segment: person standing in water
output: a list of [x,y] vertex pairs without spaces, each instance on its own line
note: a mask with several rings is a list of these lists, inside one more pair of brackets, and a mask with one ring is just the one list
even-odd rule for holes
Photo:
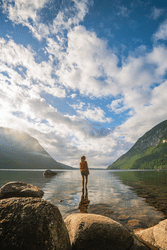
[[82,188],[84,193],[84,184],[85,182],[85,187],[87,190],[88,176],[89,172],[88,165],[86,159],[86,158],[87,157],[83,156],[82,155],[81,160],[79,165],[82,178]]

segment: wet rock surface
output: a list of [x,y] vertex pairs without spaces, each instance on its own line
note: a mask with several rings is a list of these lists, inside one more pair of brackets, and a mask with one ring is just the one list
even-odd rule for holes
[[134,242],[130,249],[128,250],[150,250],[150,248],[137,239],[135,236],[133,236],[134,240]]
[[141,230],[136,231],[135,234],[140,238],[146,242],[156,247],[161,250],[166,250],[167,248],[167,220],[163,220],[157,225],[153,227],[147,229]]
[[4,199],[0,201],[0,249],[17,249],[24,250],[22,249],[41,250],[49,250],[53,249],[60,250],[70,250],[70,242],[68,232],[64,222],[58,208],[54,205],[46,201],[39,198],[10,198],[8,199]]
[[65,220],[66,227],[69,233],[72,249],[78,250],[82,249],[91,250],[108,250],[112,249],[117,250],[124,250],[129,249],[132,245],[134,240],[129,231],[120,224],[113,220],[107,217],[93,214],[70,214]]
[[37,197],[42,198],[44,194],[44,192],[42,190],[35,186],[30,184],[28,184],[24,182],[16,181],[12,181],[14,182],[10,182],[1,187],[0,192],[0,199],[2,199],[14,197]]

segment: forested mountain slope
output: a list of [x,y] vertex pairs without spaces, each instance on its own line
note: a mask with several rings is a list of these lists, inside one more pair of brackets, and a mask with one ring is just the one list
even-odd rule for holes
[[165,120],[157,125],[147,132],[140,138],[137,141],[128,152],[121,156],[121,157],[108,167],[108,169],[160,169],[167,168],[167,120]]

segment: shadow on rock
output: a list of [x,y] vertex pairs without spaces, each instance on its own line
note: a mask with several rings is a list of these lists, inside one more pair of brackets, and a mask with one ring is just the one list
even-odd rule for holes
[[16,249],[21,250],[25,249],[44,250],[70,250],[70,242],[68,232],[59,210],[56,206],[46,201],[39,198],[10,198],[8,199],[4,199],[0,201],[0,249],[6,250],[9,249]]

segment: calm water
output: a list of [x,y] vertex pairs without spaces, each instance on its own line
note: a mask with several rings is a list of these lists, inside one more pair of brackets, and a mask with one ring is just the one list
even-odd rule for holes
[[167,171],[132,171],[128,172],[127,171],[123,172],[119,172],[115,173],[123,183],[129,186],[136,192],[138,196],[145,198],[147,203],[152,206],[153,206],[158,210],[163,212],[166,218],[167,218]]
[[[146,197],[142,197],[138,195],[136,190],[131,188],[134,179],[139,185],[142,181],[148,185],[151,185],[149,174],[154,182],[154,189],[156,186],[161,189],[161,195],[165,197],[167,193],[165,188],[165,180],[167,180],[167,171],[158,172],[154,171],[139,171],[118,172],[103,170],[97,170],[91,171],[89,176],[87,193],[82,194],[81,177],[79,170],[69,171],[57,171],[57,175],[49,179],[43,177],[43,170],[31,171],[33,170],[25,171],[6,171],[0,170],[0,187],[10,181],[23,181],[40,187],[44,192],[44,199],[51,202],[57,206],[61,212],[64,219],[69,213],[84,211],[84,212],[100,214],[107,216],[122,223],[130,230],[137,228],[146,228],[154,225],[165,218],[163,212],[156,209],[155,206],[148,204]],[[163,188],[160,187],[163,182]]]

